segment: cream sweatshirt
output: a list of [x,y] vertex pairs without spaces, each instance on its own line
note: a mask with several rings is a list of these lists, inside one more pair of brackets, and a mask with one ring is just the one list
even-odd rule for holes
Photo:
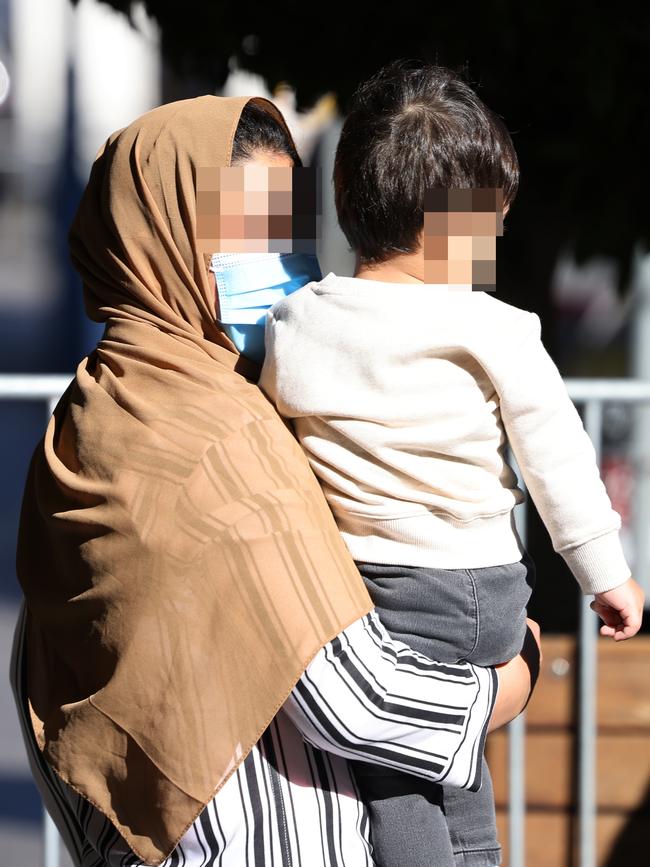
[[562,555],[584,593],[601,592],[622,584],[631,574],[619,540],[620,516],[614,511],[599,474],[595,452],[557,368],[542,344],[539,316],[503,302],[488,292],[451,289],[444,285],[386,283],[329,274],[320,282],[311,283],[270,308],[266,324],[266,357],[259,384],[283,416],[289,419],[323,489],[351,555],[358,561],[444,568],[473,568],[513,563],[525,552],[514,523],[513,507],[525,499],[504,452],[508,440],[530,493],[550,535],[555,551]]

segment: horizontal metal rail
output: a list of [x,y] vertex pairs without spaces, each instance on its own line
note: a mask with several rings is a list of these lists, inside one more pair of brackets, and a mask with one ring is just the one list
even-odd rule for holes
[[49,402],[53,400],[57,401],[72,380],[72,374],[0,374],[0,399],[23,400],[44,400]]

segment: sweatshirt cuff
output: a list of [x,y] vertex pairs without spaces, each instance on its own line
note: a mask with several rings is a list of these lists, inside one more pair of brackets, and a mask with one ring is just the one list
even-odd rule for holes
[[619,586],[631,577],[631,570],[626,560],[620,540],[619,531],[616,529],[572,548],[558,551],[569,567],[585,595],[594,594],[607,591]]

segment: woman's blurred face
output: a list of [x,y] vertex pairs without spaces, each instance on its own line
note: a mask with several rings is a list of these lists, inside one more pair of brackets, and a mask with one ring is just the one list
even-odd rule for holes
[[[197,176],[197,238],[202,252],[242,253],[263,252],[284,252],[268,242],[277,239],[291,237],[291,203],[293,160],[287,154],[265,150],[257,150],[253,157],[232,166],[216,168],[199,168]],[[284,217],[284,221],[276,221],[275,217]],[[290,234],[282,233],[281,229],[288,229]]]
[[[293,158],[284,153],[259,149],[252,157],[220,172],[217,184],[220,188],[218,212],[219,236],[218,240],[219,252],[269,252],[268,240],[287,238],[283,223],[290,225],[291,213],[291,171],[294,166]],[[216,291],[215,274],[208,270],[208,278],[212,289]],[[200,234],[201,209],[200,204],[197,225]],[[199,203],[204,192],[199,186]]]
[[318,195],[317,176],[313,168],[294,167],[292,159],[283,154],[260,151],[252,158],[231,167],[198,172],[197,230],[201,228],[200,220],[205,219],[204,232],[197,232],[201,245],[212,244],[209,268],[210,284],[213,288],[218,321],[241,355],[262,364],[264,357],[264,312],[274,303],[322,276],[315,253],[318,225]]

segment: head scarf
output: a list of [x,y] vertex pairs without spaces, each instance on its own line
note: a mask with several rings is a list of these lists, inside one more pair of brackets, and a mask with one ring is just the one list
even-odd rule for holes
[[[28,607],[27,688],[35,737],[48,762],[69,785],[98,807],[113,823],[139,857],[159,864],[257,741],[315,653],[345,627],[372,608],[367,593],[301,449],[217,324],[214,293],[208,282],[207,257],[196,250],[196,168],[229,165],[234,133],[246,99],[207,96],[163,105],[111,136],[97,157],[70,233],[71,259],[82,277],[88,315],[106,326],[97,348],[79,365],[34,454],[26,484],[19,534],[17,569]],[[263,104],[284,124],[276,108],[264,99]]]

